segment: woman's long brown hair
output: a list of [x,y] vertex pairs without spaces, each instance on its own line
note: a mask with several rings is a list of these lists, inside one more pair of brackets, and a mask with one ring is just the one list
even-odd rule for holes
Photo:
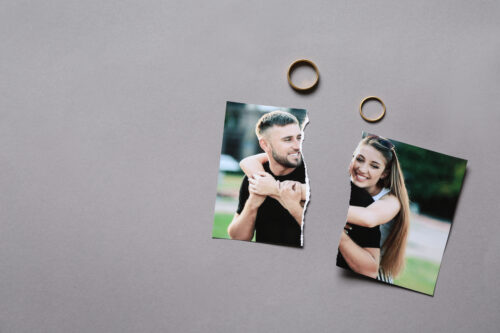
[[369,145],[381,152],[387,162],[386,166],[386,170],[390,170],[390,174],[379,181],[380,186],[390,189],[390,193],[397,197],[400,203],[400,209],[397,215],[395,216],[393,225],[390,233],[382,246],[382,253],[380,265],[384,273],[391,275],[395,277],[403,270],[405,262],[405,252],[407,239],[409,231],[409,199],[407,190],[405,185],[404,178],[396,152],[394,147],[390,141],[384,138],[376,136],[368,136],[359,143]]

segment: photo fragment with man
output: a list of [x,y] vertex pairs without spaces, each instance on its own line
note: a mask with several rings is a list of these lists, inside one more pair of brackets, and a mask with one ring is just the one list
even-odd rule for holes
[[295,247],[303,247],[303,221],[309,195],[309,185],[302,153],[303,130],[308,121],[306,110],[230,102],[227,102],[220,162],[212,237],[249,241]]
[[463,159],[439,153],[372,134],[364,133],[359,143],[353,143],[353,153],[349,164],[350,184],[351,188],[346,223],[342,232],[337,255],[337,266],[374,279],[430,295],[434,294],[437,278],[465,174],[467,161]]

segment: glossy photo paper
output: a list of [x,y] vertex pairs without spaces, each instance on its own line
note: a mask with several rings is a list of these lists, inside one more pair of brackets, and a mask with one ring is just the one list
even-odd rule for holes
[[303,130],[308,121],[306,110],[250,104],[227,102],[219,170],[212,237],[216,238],[231,239],[296,247],[303,247],[303,236],[304,214],[309,196],[309,184],[302,152]]
[[353,156],[346,156],[346,162],[349,166],[350,182],[350,195],[346,223],[342,232],[337,257],[337,266],[380,281],[432,295],[434,294],[437,278],[464,178],[467,160],[443,154],[376,135],[365,133],[359,142],[352,142]]

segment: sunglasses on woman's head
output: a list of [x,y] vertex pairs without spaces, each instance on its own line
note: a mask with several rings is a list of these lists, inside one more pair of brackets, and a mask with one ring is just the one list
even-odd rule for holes
[[394,148],[394,145],[388,140],[379,136],[375,135],[369,135],[368,138],[370,139],[374,139],[378,141],[381,145],[390,150]]

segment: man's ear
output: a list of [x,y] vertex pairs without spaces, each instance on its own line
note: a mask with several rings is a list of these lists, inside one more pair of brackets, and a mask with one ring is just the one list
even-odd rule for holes
[[269,148],[269,144],[268,143],[265,139],[266,138],[262,137],[260,138],[259,139],[259,144],[261,148],[264,152],[268,152]]

